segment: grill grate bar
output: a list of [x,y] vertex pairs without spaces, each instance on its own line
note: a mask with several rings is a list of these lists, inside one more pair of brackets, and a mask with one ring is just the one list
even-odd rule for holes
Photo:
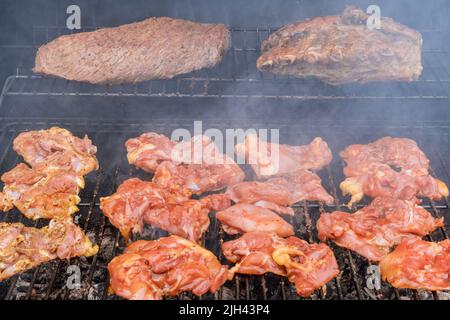
[[[260,53],[261,44],[275,28],[264,26],[254,27],[232,27],[231,31],[233,40],[232,47],[217,67],[211,69],[195,71],[185,75],[181,75],[173,79],[148,81],[128,86],[121,85],[109,86],[97,86],[86,84],[73,85],[74,82],[54,78],[48,83],[49,78],[34,75],[30,72],[34,62],[32,58],[22,63],[23,67],[18,71],[16,78],[25,81],[26,85],[19,85],[6,91],[6,95],[93,96],[128,96],[151,97],[208,97],[216,98],[220,97],[235,98],[282,98],[306,100],[349,99],[406,99],[410,100],[421,99],[450,99],[450,75],[447,68],[435,66],[445,66],[450,57],[450,52],[434,48],[427,48],[423,50],[425,73],[420,79],[411,83],[391,83],[387,85],[382,83],[363,85],[347,85],[343,87],[345,90],[325,84],[313,78],[300,79],[290,76],[281,76],[259,71],[256,67],[256,60]],[[40,26],[33,29],[33,42],[35,47],[52,40],[58,34],[71,33],[66,28],[53,26],[46,27]],[[44,80],[45,83],[26,83],[30,80]],[[31,46],[29,57],[33,57],[36,49]],[[79,31],[94,30],[98,28],[85,28]]]
[[[384,291],[370,290],[364,287],[364,265],[369,263],[355,254],[335,247],[331,244],[340,265],[341,272],[337,278],[327,286],[335,290],[333,296],[323,290],[318,291],[312,298],[317,299],[344,299],[346,293],[355,294],[360,299],[381,299],[389,296]],[[106,286],[100,289],[100,296],[105,299],[116,298],[108,295],[108,288],[109,276],[103,260],[109,261],[116,255],[116,251],[123,248],[120,235],[116,229],[111,227],[107,219],[103,216],[97,219],[99,227],[95,229],[97,240],[100,247],[99,254],[87,263],[78,259],[77,262],[88,270],[81,285],[83,289],[88,290],[94,285],[99,283],[97,279],[97,271],[99,271],[101,284]],[[5,291],[8,299],[13,298],[34,298],[42,295],[45,299],[50,298],[61,290],[58,286],[64,264],[62,261],[53,261],[25,274],[13,277],[9,281],[10,285]],[[334,197],[336,203],[332,206],[325,206],[321,203],[302,202],[293,206],[297,214],[291,220],[297,235],[311,242],[316,242],[315,221],[317,216],[326,211],[340,208],[342,202],[338,194],[334,179],[339,175],[332,175],[334,168],[328,167],[324,171],[324,184]],[[291,292],[293,287],[285,278],[281,279],[279,287],[272,291],[273,276],[258,277],[238,275],[234,282],[229,283],[229,287],[223,286],[213,297],[221,300],[226,292],[222,289],[234,289],[235,298],[255,298],[271,299],[274,291],[284,299],[299,298]],[[92,182],[93,195],[89,194],[89,200],[81,203],[84,230],[89,230],[94,218],[93,212],[97,212],[99,204],[95,196],[111,189],[110,194],[117,188],[121,167],[115,165],[112,170],[104,169],[113,174],[113,180],[105,179],[103,171],[98,172],[98,176]],[[2,150],[0,156],[2,167],[7,166],[6,162],[17,163],[20,157],[16,156],[14,162],[11,147],[12,140],[18,131],[17,127],[25,126],[27,128],[34,126],[32,122],[18,122],[11,126],[0,134],[0,140],[10,144],[1,146],[7,150]],[[397,290],[386,285],[393,297],[400,299],[404,298],[425,299],[439,299],[437,292],[427,292],[407,290]],[[428,201],[423,205],[436,216],[446,215],[448,210],[448,203]],[[224,241],[223,230],[214,218],[212,221],[209,237],[203,239],[205,245],[218,233],[219,243]],[[100,134],[109,135],[112,131],[107,130],[107,126],[117,125],[115,133],[125,133],[119,125],[106,123],[92,127],[96,133],[94,141]],[[49,273],[49,281],[42,293],[38,291],[34,292],[34,288],[41,290],[40,274],[45,271]],[[436,233],[429,239],[436,240],[442,236],[448,239],[448,230],[442,228],[441,232]],[[440,176],[448,174],[443,157],[439,154],[440,161],[434,164],[442,164]],[[133,124],[126,132],[132,132],[143,129],[138,124]],[[81,125],[67,122],[59,125],[72,129]],[[71,292],[66,289],[61,296],[72,297]],[[187,299],[196,299],[196,297],[187,294],[180,296]],[[8,221],[8,213],[0,215],[0,219]],[[216,253],[222,262],[221,249]],[[86,299],[87,291],[82,291],[82,297]],[[40,127],[50,125],[48,123],[39,123]],[[22,285],[23,279],[27,284],[26,288]],[[152,233],[151,239],[156,238],[156,234]],[[18,219],[23,220],[23,215],[19,215]],[[200,299],[210,299],[206,295]],[[103,189],[99,194],[98,187]],[[106,237],[109,242],[106,247]],[[357,208],[365,206],[361,204]],[[59,124],[55,119],[54,123]]]
[[[349,265],[351,270],[351,274],[355,287],[359,301],[363,299],[363,297],[359,283],[357,279],[357,276],[350,251],[346,249],[346,253],[348,258]],[[339,200],[336,185],[334,181],[331,169],[328,165],[326,169],[331,188],[332,194],[335,200],[336,208],[338,210],[340,209]],[[341,287],[341,284],[339,282],[338,287]],[[341,268],[340,266],[340,270],[344,270]],[[340,281],[338,279],[338,277],[336,281]]]
[[[96,176],[95,183],[95,187],[93,193],[91,202],[88,211],[88,216],[83,226],[84,230],[87,230],[91,216],[95,206],[95,200],[97,196],[100,187],[101,173],[99,172]],[[85,292],[83,295],[83,298],[87,298],[88,292],[91,287],[92,278],[94,273],[98,255],[97,252],[92,259],[91,265],[88,272],[88,276],[84,284],[86,285]],[[98,233],[96,231],[96,235],[100,234],[99,239],[96,241],[99,247],[99,252],[100,252],[104,233],[104,223],[105,219],[103,219]]]

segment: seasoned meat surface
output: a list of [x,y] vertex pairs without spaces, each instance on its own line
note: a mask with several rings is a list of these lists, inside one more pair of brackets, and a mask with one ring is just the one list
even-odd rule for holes
[[310,144],[302,146],[294,146],[272,143],[259,139],[256,134],[250,134],[245,137],[245,142],[235,145],[235,153],[246,160],[246,163],[250,164],[258,178],[267,178],[278,175],[284,175],[291,174],[300,170],[319,170],[330,163],[332,159],[332,154],[326,142],[319,137],[314,139]]
[[232,277],[226,266],[221,265],[213,253],[198,245],[177,236],[171,236],[151,241],[140,240],[133,243],[127,248],[123,254],[116,257],[109,263],[108,268],[110,276],[110,285],[115,294],[130,300],[158,300],[166,296],[174,296],[182,292],[189,291],[199,296],[208,292],[215,293],[226,280]]
[[278,215],[271,210],[251,204],[241,203],[230,207],[230,208],[217,212],[216,217],[222,224],[224,231],[228,234],[235,234],[258,231],[275,233],[279,236],[286,237],[293,235],[294,231],[292,226]]
[[308,297],[316,290],[320,288],[337,276],[339,273],[339,268],[333,252],[325,243],[318,243],[310,244],[303,240],[295,237],[290,237],[283,240],[283,245],[276,248],[272,254],[274,261],[279,265],[285,268],[289,281],[295,285],[297,294],[303,297]]
[[354,7],[347,7],[341,15],[320,17],[286,25],[272,34],[262,44],[261,49],[262,53],[257,62],[258,69],[278,74],[300,77],[314,76],[329,84],[338,85],[357,82],[362,83],[373,81],[412,81],[418,79],[422,72],[421,56],[422,38],[420,33],[396,22],[390,18],[382,17],[380,29],[369,29],[367,25],[368,14]]
[[376,262],[381,261],[390,251],[394,246],[401,242],[401,239],[418,236],[424,236],[443,226],[443,218],[438,219],[433,217],[427,210],[417,204],[418,200],[401,200],[390,197],[378,198],[373,200],[370,205],[361,209],[355,213],[349,213],[338,211],[331,213],[322,213],[317,223],[318,234],[321,241],[332,240],[338,245],[347,248],[356,252],[370,260]]
[[425,241],[417,237],[413,238],[405,239],[396,247],[396,249],[384,258],[380,263],[380,269],[382,278],[396,288],[402,288],[432,290],[450,290],[450,240],[445,240],[437,243]]
[[222,243],[222,252],[227,260],[235,264],[232,270],[237,273],[244,274],[264,275],[262,274],[269,272],[283,276],[286,276],[286,272],[285,268],[277,264],[272,258],[272,254],[276,247],[281,246],[284,239],[278,237],[275,233],[259,232],[256,231],[245,233],[240,237],[234,240],[229,241]]
[[36,228],[28,227],[20,223],[0,223],[0,281],[29,269],[31,269],[41,264],[57,258],[62,259],[68,259],[80,256],[92,256],[98,252],[98,246],[94,246],[84,232],[69,219],[56,219],[51,221],[49,225],[40,229]]
[[213,210],[221,210],[225,209],[231,205],[229,198],[222,194],[210,195],[198,200],[190,199],[183,194],[175,194],[166,189],[161,189],[152,182],[147,181],[143,181],[137,178],[132,178],[123,182],[118,188],[116,193],[108,197],[104,197],[100,199],[100,207],[102,211],[109,219],[112,224],[119,229],[124,237],[128,239],[131,233],[138,233],[142,231],[144,224],[149,224],[153,226],[188,239],[195,242],[198,242],[203,233],[207,230],[210,222],[209,216],[209,212]]
[[280,206],[290,206],[297,202],[305,200],[314,201],[322,201],[328,204],[333,204],[333,199],[322,186],[320,177],[314,173],[307,170],[299,170],[289,175],[271,178],[265,181],[247,181],[235,184],[227,188],[226,192],[234,202],[239,203],[241,202],[252,203],[270,202]]
[[22,132],[14,139],[13,148],[29,164],[35,169],[42,170],[46,167],[59,168],[73,171],[80,175],[85,175],[98,168],[98,161],[95,155],[98,149],[92,143],[90,139],[86,136],[82,139],[75,136],[69,131],[65,129],[57,127],[53,127],[49,129],[34,131]]
[[187,195],[194,194],[199,194],[211,191],[216,191],[244,180],[245,175],[241,168],[229,157],[221,152],[210,138],[206,136],[194,136],[190,141],[176,142],[171,140],[165,136],[154,133],[145,133],[138,137],[130,139],[125,143],[127,150],[127,156],[129,163],[148,172],[154,172],[153,182],[160,187],[177,192],[184,191]]
[[436,199],[448,196],[449,192],[445,183],[429,175],[429,160],[415,142],[412,139],[385,137],[365,145],[357,144],[349,146],[339,154],[345,162],[344,173],[347,179],[341,183],[340,187],[344,195],[349,193],[352,197],[348,205],[360,201],[365,194],[371,197],[388,196],[406,200],[421,196]]
[[177,142],[170,139],[167,136],[153,132],[141,134],[139,137],[129,139],[124,143],[127,151],[127,158],[128,162],[145,171],[153,173],[161,163],[172,159],[172,153],[174,148],[177,144]]
[[40,47],[36,55],[34,72],[61,77],[66,79],[100,84],[133,83],[145,80],[156,79],[168,79],[178,75],[205,68],[213,67],[220,62],[230,46],[230,35],[228,29],[222,24],[202,24],[185,20],[162,17],[158,17],[116,27],[100,29],[92,32],[86,32],[61,36],[47,44]]
[[261,275],[267,272],[271,272],[283,276],[288,276],[289,280],[295,285],[297,292],[300,296],[307,297],[331,280],[340,272],[334,255],[331,249],[325,244],[310,244],[296,237],[281,238],[272,233],[258,232],[250,232],[237,239],[223,243],[222,248],[225,257],[231,262],[237,264],[230,270],[236,273]]
[[11,170],[5,173],[1,177],[1,181],[5,184],[2,192],[3,204],[0,210],[7,211],[11,209],[15,206],[28,218],[34,220],[43,218],[47,219],[60,218],[66,218],[78,211],[77,205],[80,200],[78,195],[79,189],[84,187],[84,182],[83,178],[72,171],[68,171],[64,169],[46,167],[46,170],[37,170],[30,168],[25,164],[21,163]]

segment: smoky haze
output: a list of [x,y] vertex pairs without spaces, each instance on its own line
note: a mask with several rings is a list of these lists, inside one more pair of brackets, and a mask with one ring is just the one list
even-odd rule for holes
[[[387,134],[409,136],[427,128],[430,133],[429,122],[444,122],[450,119],[447,95],[439,80],[450,79],[448,65],[444,56],[436,53],[448,51],[447,37],[449,33],[448,15],[450,6],[445,0],[421,1],[336,1],[332,0],[306,1],[211,1],[201,0],[179,1],[58,1],[56,5],[43,4],[44,8],[32,3],[16,13],[22,22],[18,28],[18,38],[36,40],[35,45],[43,44],[47,38],[28,34],[37,31],[35,26],[65,26],[65,8],[72,3],[81,7],[83,28],[115,26],[155,16],[165,16],[188,19],[196,22],[223,23],[232,28],[232,48],[221,63],[211,70],[203,70],[171,80],[145,82],[137,85],[109,86],[93,86],[63,81],[45,82],[49,86],[42,90],[81,92],[87,96],[72,95],[30,98],[28,104],[6,107],[6,116],[46,117],[133,123],[129,136],[152,130],[170,135],[173,130],[183,126],[192,131],[194,120],[202,120],[204,128],[234,129],[263,128],[280,130],[280,143],[307,144],[314,136],[322,136],[328,141],[335,154],[348,143],[370,141]],[[392,82],[358,85],[329,86],[316,79],[291,79],[257,71],[255,66],[260,44],[275,28],[308,18],[338,14],[348,5],[354,5],[364,10],[373,3],[381,8],[381,14],[421,32],[424,38],[423,53],[424,72],[421,81],[412,84]],[[210,97],[176,97],[177,92],[201,95],[206,87]],[[124,93],[124,96],[89,96],[93,94]],[[192,77],[215,78],[219,80],[179,80]],[[160,92],[174,96],[170,98],[157,97]],[[50,30],[49,41],[57,36],[57,32]],[[28,58],[31,70],[34,53]],[[144,95],[150,91],[156,96],[149,98]],[[132,95],[136,90],[143,95]],[[47,12],[43,16],[36,12]]]

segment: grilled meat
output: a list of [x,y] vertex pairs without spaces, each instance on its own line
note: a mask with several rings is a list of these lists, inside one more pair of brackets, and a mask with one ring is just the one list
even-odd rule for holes
[[396,288],[403,288],[433,290],[450,290],[450,240],[445,240],[438,243],[425,241],[417,237],[405,239],[398,245],[396,249],[384,258],[380,263],[381,277]]
[[320,288],[339,274],[339,269],[333,252],[326,244],[310,244],[305,241],[295,237],[289,237],[283,241],[284,243],[273,251],[272,257],[277,264],[284,267],[286,270],[289,281],[295,285],[297,294],[303,297],[308,297],[316,290]]
[[422,38],[421,34],[386,17],[381,18],[380,29],[370,29],[367,25],[368,14],[354,7],[347,7],[341,15],[320,17],[286,25],[272,34],[262,44],[261,49],[262,53],[257,62],[257,69],[278,74],[300,77],[314,76],[327,83],[334,85],[338,85],[357,82],[362,83],[373,81],[410,81],[417,80],[422,72],[421,56]]
[[203,136],[196,136],[189,141],[183,142],[175,142],[170,140],[165,136],[154,133],[146,133],[137,138],[129,139],[126,143],[128,162],[146,171],[155,173],[153,180],[159,187],[177,191],[181,190],[189,194],[199,194],[210,191],[214,191],[222,189],[229,185],[242,181],[245,177],[244,173],[234,161],[226,155],[220,152],[213,141],[209,137]]
[[276,175],[285,175],[302,170],[318,170],[329,164],[332,159],[332,154],[326,142],[319,138],[315,138],[309,145],[303,146],[293,146],[281,144],[270,143],[259,139],[256,134],[250,134],[245,137],[245,142],[235,145],[235,151],[238,156],[246,159],[246,162],[250,164],[255,172],[258,178],[267,178]]
[[295,203],[303,200],[318,201],[322,201],[328,204],[333,204],[333,197],[328,194],[321,184],[321,180],[316,174],[306,170],[299,170],[287,176],[271,178],[266,181],[247,181],[236,184],[227,188],[226,192],[234,202],[238,203],[242,202],[259,204],[268,202],[280,206],[290,206]]
[[136,138],[128,139],[125,144],[127,152],[127,158],[129,163],[135,165],[136,167],[152,173],[156,171],[157,167],[164,161],[168,161],[172,160],[172,153],[174,148],[177,144],[177,142],[170,139],[164,135],[153,132],[145,133]]
[[61,220],[51,220],[50,225],[40,229],[25,226],[20,223],[0,223],[0,281],[29,269],[33,268],[41,264],[57,258],[62,259],[68,259],[80,256],[92,256],[98,252],[98,246],[94,246],[88,238],[79,227],[72,223],[71,219],[63,219]]
[[283,276],[286,276],[286,271],[284,267],[279,265],[273,260],[272,255],[273,251],[278,247],[282,246],[285,240],[273,233],[261,232],[252,232],[244,233],[241,237],[233,240],[222,243],[222,251],[226,259],[235,265],[231,270],[237,273],[244,274],[262,275],[268,272]]
[[84,181],[82,177],[77,175],[72,171],[68,171],[64,169],[52,168],[48,167],[45,171],[40,171],[30,168],[22,163],[0,177],[4,184],[2,206],[2,211],[7,211],[11,209],[15,206],[28,218],[34,220],[42,218],[48,219],[69,217],[74,213],[78,211],[77,204],[80,200],[78,195],[79,189],[84,187]]
[[226,258],[231,262],[236,264],[232,269],[233,272],[245,274],[255,274],[259,275],[270,272],[283,276],[288,276],[289,280],[295,284],[298,294],[304,297],[308,297],[315,291],[337,276],[339,272],[338,266],[333,253],[329,247],[324,244],[310,244],[296,237],[290,237],[286,239],[281,238],[274,234],[261,232],[252,232],[245,234],[238,239],[226,242],[222,245],[222,249]]
[[370,170],[372,163],[383,163],[395,167],[410,171],[414,175],[424,175],[428,174],[429,164],[429,160],[414,140],[403,138],[395,138],[387,136],[366,145],[356,144],[348,146],[345,150],[339,153],[346,163],[344,170],[346,175],[351,176],[362,174]]
[[424,236],[443,226],[443,218],[439,219],[433,218],[429,212],[417,204],[418,200],[401,200],[389,197],[380,198],[373,199],[373,201],[370,205],[354,213],[349,213],[338,211],[331,213],[323,213],[320,217],[317,223],[318,234],[321,241],[332,240],[338,245],[352,250],[372,261],[377,262],[382,260],[390,251],[393,247],[399,243],[402,239],[417,236]]
[[183,194],[176,194],[165,189],[161,189],[152,182],[146,182],[136,178],[132,178],[127,180],[120,185],[116,193],[108,197],[100,198],[100,207],[104,214],[109,218],[111,223],[119,229],[124,237],[128,239],[131,232],[138,233],[142,231],[144,223],[149,224],[167,231],[174,234],[184,237],[196,242],[200,239],[201,235],[207,230],[210,221],[208,215],[211,210],[221,210],[231,206],[230,201],[226,195],[212,195],[205,197],[200,200],[190,200]]
[[230,235],[258,231],[275,233],[279,236],[283,237],[287,237],[294,234],[293,227],[274,212],[269,209],[246,203],[241,203],[230,207],[230,208],[217,212],[216,217],[222,224],[224,231]]
[[143,219],[147,211],[157,207],[164,208],[167,203],[177,204],[189,199],[181,194],[172,194],[166,190],[160,189],[151,182],[143,181],[137,178],[131,178],[122,183],[114,194],[110,196],[100,198],[100,208],[104,214],[108,217],[111,223],[120,230],[121,234],[128,240],[131,232],[135,233],[139,233],[143,230],[144,223]]
[[390,196],[401,199],[412,199],[417,196],[422,196],[437,199],[448,196],[448,189],[444,182],[429,176],[429,160],[412,139],[384,137],[372,143],[365,145],[358,144],[349,146],[340,154],[346,164],[344,172],[347,178],[340,186],[343,193],[352,195],[349,205],[361,200],[365,194],[371,197]]
[[211,252],[202,247],[182,238],[175,236],[158,239],[160,240],[148,241],[140,240],[130,245],[122,255],[116,257],[109,263],[108,268],[110,275],[110,285],[115,294],[127,299],[146,300],[156,300],[161,299],[165,296],[174,296],[182,292],[189,291],[199,296],[209,291],[213,293],[228,279],[232,277],[226,266],[223,266]]
[[211,68],[220,62],[230,46],[230,34],[226,27],[220,24],[204,24],[178,19],[160,17],[147,19],[139,22],[128,24],[113,28],[106,28],[94,31],[62,36],[39,48],[35,61],[34,72],[61,77],[70,80],[82,81],[96,84],[131,83],[153,79],[168,79],[178,75],[205,68]]
[[143,219],[145,223],[164,230],[187,239],[194,242],[198,242],[203,234],[207,231],[210,222],[209,215],[210,211],[215,210],[223,210],[231,205],[230,200],[224,195],[216,194],[218,195],[210,195],[200,200],[191,199],[178,204],[169,205],[159,208],[157,207],[146,212]]
[[187,193],[194,194],[201,194],[207,192],[220,190],[230,185],[243,181],[245,177],[245,175],[241,168],[236,164],[212,165],[202,165],[198,164],[182,165],[176,165],[172,162],[166,161],[159,166],[153,177],[153,182],[160,187],[170,190],[183,190]]
[[95,156],[97,149],[92,143],[87,136],[81,139],[72,135],[73,134],[66,129],[55,127],[46,130],[32,131],[20,133],[15,139],[13,143],[13,149],[29,164],[35,169],[44,171],[46,167],[58,168],[66,170],[71,170],[80,175],[85,175],[94,170],[98,169],[98,162]]

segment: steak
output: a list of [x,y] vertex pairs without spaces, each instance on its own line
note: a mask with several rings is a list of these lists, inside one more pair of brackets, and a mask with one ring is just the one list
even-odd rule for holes
[[262,43],[261,54],[257,61],[257,68],[262,71],[267,71],[277,74],[299,77],[314,76],[329,84],[338,85],[357,82],[362,83],[373,81],[412,81],[418,79],[422,72],[421,57],[422,36],[419,32],[402,25],[389,18],[381,18],[381,29],[369,29],[366,22],[369,16],[362,11],[354,7],[347,7],[341,15],[333,16],[319,17],[287,25],[272,34]]
[[94,31],[62,36],[39,48],[35,61],[34,72],[61,77],[66,79],[101,84],[133,83],[146,80],[157,79],[168,79],[180,74],[188,73],[195,70],[212,67],[219,63],[230,46],[230,35],[228,29],[222,24],[204,24],[178,19],[160,17],[147,19],[142,21],[113,28],[105,28]]

